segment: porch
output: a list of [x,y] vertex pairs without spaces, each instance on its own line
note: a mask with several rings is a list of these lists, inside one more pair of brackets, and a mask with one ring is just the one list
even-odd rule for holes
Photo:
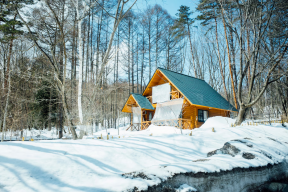
[[[153,121],[153,124],[157,126],[170,126],[178,128],[187,129],[193,129],[194,127],[193,123],[191,119],[186,119],[180,118],[178,119],[160,120]],[[151,124],[151,121],[143,121],[140,123],[131,123],[131,124],[126,130],[126,131],[130,129],[132,130],[130,131],[138,131],[147,129]]]

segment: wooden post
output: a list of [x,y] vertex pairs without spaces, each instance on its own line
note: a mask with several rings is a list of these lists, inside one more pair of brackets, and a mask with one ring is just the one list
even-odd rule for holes
[[179,125],[181,132],[182,135],[182,119],[179,119]]
[[117,114],[118,128],[118,136],[119,134],[119,128],[120,124],[119,115],[119,110],[118,109]]
[[141,117],[140,126],[140,130],[142,130],[142,126],[143,116],[143,112],[141,108]]
[[191,129],[193,129],[193,117],[191,115]]
[[198,113],[197,112],[197,108],[195,106],[195,128],[197,128],[197,124],[198,118],[197,119]]

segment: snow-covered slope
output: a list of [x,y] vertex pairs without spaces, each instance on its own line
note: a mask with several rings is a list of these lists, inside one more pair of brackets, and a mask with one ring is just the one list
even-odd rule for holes
[[[94,134],[95,136],[80,140],[60,140],[25,142],[16,141],[0,143],[0,191],[125,191],[132,188],[145,189],[149,186],[157,184],[176,173],[195,172],[213,172],[223,170],[230,170],[236,167],[253,167],[282,162],[288,156],[288,129],[281,126],[281,124],[232,127],[223,125],[224,119],[217,116],[210,125],[209,120],[200,128],[192,130],[192,136],[189,136],[190,130],[183,130],[183,136],[179,129],[171,127],[162,127],[150,126],[147,130],[136,132],[125,131],[125,127],[120,130],[120,140],[116,129],[108,129],[110,140],[100,140],[95,138],[102,134],[103,138],[107,138],[106,130]],[[229,154],[224,150],[227,145],[232,149],[238,148]],[[232,120],[228,118],[228,125],[230,125]],[[213,126],[216,132],[211,132]],[[209,152],[210,156],[206,157]]]

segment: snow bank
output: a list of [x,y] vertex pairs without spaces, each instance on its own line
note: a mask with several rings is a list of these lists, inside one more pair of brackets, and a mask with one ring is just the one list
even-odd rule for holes
[[211,117],[206,120],[206,122],[199,128],[213,128],[211,127],[218,128],[226,128],[231,126],[231,124],[234,124],[236,120],[235,119],[227,118],[229,117],[214,116],[216,117]]
[[[168,126],[156,126],[152,124],[152,125],[149,126],[148,129],[144,130],[143,133],[144,134],[153,134],[153,136],[158,136],[174,134],[181,134],[181,130],[177,128]],[[186,131],[187,133],[187,130]]]
[[[131,190],[136,187],[140,190],[146,190],[149,186],[156,185],[176,174],[191,172],[218,172],[222,170],[231,170],[237,167],[245,168],[263,166],[282,162],[288,154],[288,130],[279,124],[252,126],[245,126],[229,127],[233,120],[216,117],[207,120],[204,127],[192,130],[192,136],[189,136],[190,130],[182,130],[182,135],[179,129],[165,126],[161,127],[151,126],[145,131],[125,131],[125,127],[121,128],[119,137],[117,129],[102,130],[82,140],[52,140],[29,142],[23,142],[17,141],[0,143],[0,191],[60,191],[78,192],[83,191],[124,191]],[[227,142],[237,148],[235,155],[220,153],[222,148]],[[100,140],[95,138],[102,134],[103,138],[107,138],[107,132],[110,140]],[[211,124],[215,128],[215,132],[211,132]],[[208,153],[214,151],[213,155],[207,157]]]

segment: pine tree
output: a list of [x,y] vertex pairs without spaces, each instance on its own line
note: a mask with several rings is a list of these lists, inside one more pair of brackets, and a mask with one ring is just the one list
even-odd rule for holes
[[57,101],[58,97],[57,92],[53,86],[47,81],[42,81],[41,83],[41,87],[35,94],[35,98],[36,102],[37,103],[33,104],[33,107],[35,115],[32,116],[38,116],[43,126],[44,124],[45,128],[47,127],[47,123],[52,121],[55,125],[56,121],[55,115],[57,111]]
[[[197,16],[197,20],[203,21],[201,23],[201,25],[205,26],[211,24],[213,21],[214,19],[215,27],[215,34],[217,47],[219,64],[220,71],[223,83],[223,86],[225,94],[226,100],[230,100],[228,98],[227,88],[226,90],[225,76],[223,70],[222,63],[220,55],[219,43],[218,38],[218,27],[217,18],[221,16],[220,15],[219,10],[216,9],[220,7],[219,6],[216,1],[210,0],[200,0],[200,3],[199,3],[197,8],[196,8],[201,14]],[[211,28],[209,30],[213,28],[211,26]]]
[[192,12],[191,12],[189,7],[182,5],[181,5],[178,11],[180,12],[175,15],[178,16],[172,29],[174,29],[174,30],[173,34],[176,35],[176,38],[179,38],[184,36],[188,36],[190,45],[190,49],[192,57],[193,68],[194,70],[194,74],[197,79],[198,76],[196,70],[195,62],[191,38],[190,25],[192,25],[194,23],[194,19],[190,18]]
[[18,9],[19,9],[25,4],[29,4],[33,3],[33,0],[11,0],[7,1],[1,1],[0,4],[1,9],[0,16],[0,33],[1,31],[2,35],[0,38],[1,43],[9,43],[9,53],[8,53],[6,69],[5,80],[4,87],[7,88],[8,75],[10,67],[10,63],[13,45],[13,40],[17,38],[18,36],[23,34],[23,32],[20,28],[22,27],[22,23],[18,20],[17,19]]

